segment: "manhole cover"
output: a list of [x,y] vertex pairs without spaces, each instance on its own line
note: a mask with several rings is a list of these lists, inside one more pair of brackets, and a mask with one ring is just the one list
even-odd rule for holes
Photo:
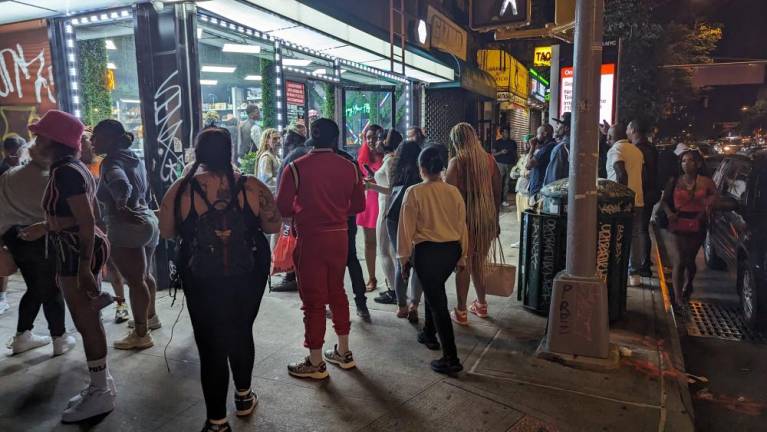
[[706,337],[737,341],[743,341],[767,344],[767,335],[750,329],[743,320],[738,307],[716,303],[709,303],[697,301],[689,301],[688,308],[687,330],[689,335],[699,337]]

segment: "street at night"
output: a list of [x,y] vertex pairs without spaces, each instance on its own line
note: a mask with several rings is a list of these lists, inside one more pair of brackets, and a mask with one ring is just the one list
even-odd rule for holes
[[765,429],[767,418],[767,136],[767,0],[141,0],[0,0],[0,343],[0,431],[242,431],[747,432]]

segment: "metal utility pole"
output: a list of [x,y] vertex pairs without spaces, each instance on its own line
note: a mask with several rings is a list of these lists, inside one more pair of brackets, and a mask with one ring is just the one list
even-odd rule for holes
[[556,277],[553,288],[547,337],[543,349],[548,353],[606,359],[609,353],[609,328],[607,295],[606,286],[596,274],[598,133],[600,98],[600,71],[601,67],[604,0],[577,0],[576,7],[573,119],[572,123],[567,216],[567,243],[566,270]]

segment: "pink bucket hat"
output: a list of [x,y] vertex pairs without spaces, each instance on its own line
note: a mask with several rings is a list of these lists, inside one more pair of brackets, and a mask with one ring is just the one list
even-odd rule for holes
[[28,128],[32,133],[43,136],[78,151],[81,149],[81,137],[84,131],[85,127],[81,121],[73,115],[59,110],[49,110],[36,122],[29,125]]

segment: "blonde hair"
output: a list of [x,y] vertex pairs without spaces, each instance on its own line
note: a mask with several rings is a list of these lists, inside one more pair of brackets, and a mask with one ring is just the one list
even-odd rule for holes
[[254,170],[255,170],[254,174],[258,176],[258,169],[259,161],[262,155],[267,154],[274,156],[269,142],[272,135],[275,134],[280,135],[276,128],[267,128],[261,133],[259,148],[256,155],[256,162]]
[[[463,172],[464,185],[461,185],[466,192],[466,212],[469,243],[474,249],[468,252],[471,269],[482,270],[486,266],[497,235],[497,209],[494,201],[493,180],[492,172],[489,166],[489,157],[486,151],[482,148],[474,128],[468,123],[459,123],[452,128],[449,135],[450,140],[455,152],[455,157],[459,167]],[[485,273],[481,270],[480,275]]]

